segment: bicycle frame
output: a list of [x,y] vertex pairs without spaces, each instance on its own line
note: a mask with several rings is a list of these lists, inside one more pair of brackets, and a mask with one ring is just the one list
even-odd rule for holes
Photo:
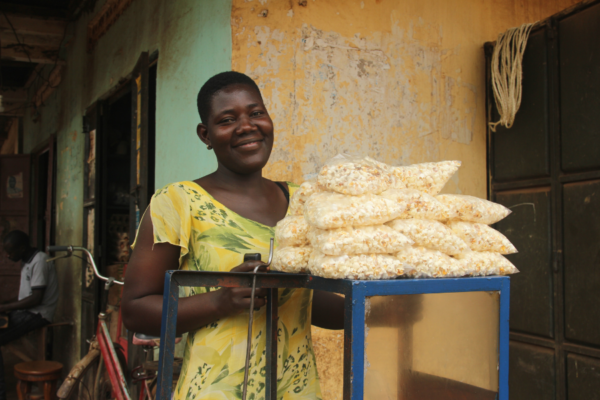
[[[96,333],[96,339],[110,379],[114,396],[119,400],[131,400],[131,396],[128,390],[126,380],[117,355],[106,321],[107,317],[105,313],[100,313],[98,317],[98,323]],[[87,255],[88,261],[93,268],[95,276],[100,280],[105,282],[104,290],[108,291],[113,284],[123,285],[123,282],[116,280],[111,277],[105,277],[100,275],[92,255],[87,248],[70,246],[48,246],[48,252],[67,251],[67,255],[63,257],[56,257],[50,260],[59,258],[70,257],[74,251],[82,251]]]
[[105,362],[105,364],[112,386],[113,393],[118,400],[131,400],[131,397],[127,388],[127,384],[114,347],[106,322],[106,315],[100,312],[96,335],[100,349],[101,354]]

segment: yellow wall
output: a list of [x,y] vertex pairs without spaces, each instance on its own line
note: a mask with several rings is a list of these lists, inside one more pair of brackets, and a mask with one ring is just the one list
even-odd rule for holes
[[[327,159],[342,151],[368,155],[389,163],[401,164],[448,159],[462,160],[463,166],[444,191],[485,196],[485,93],[483,44],[496,38],[499,33],[510,27],[542,19],[573,4],[573,0],[318,0],[309,0],[302,7],[298,0],[234,0],[232,12],[232,69],[247,73],[258,81],[275,124],[276,134],[275,150],[266,171],[269,178],[301,182],[305,174],[313,173]],[[269,11],[266,17],[261,16],[264,9]]]
[[[545,18],[575,3],[570,0],[307,0],[304,7],[299,0],[233,0],[232,19],[232,69],[247,73],[258,82],[274,122],[276,133],[275,148],[266,172],[268,178],[301,182],[304,175],[316,172],[326,159],[342,151],[367,155],[389,163],[403,164],[450,159],[460,159],[464,164],[443,191],[486,197],[485,106],[484,42],[495,40],[498,34],[511,27]],[[338,333],[313,328],[314,345],[321,377],[324,399],[341,399],[342,342]]]

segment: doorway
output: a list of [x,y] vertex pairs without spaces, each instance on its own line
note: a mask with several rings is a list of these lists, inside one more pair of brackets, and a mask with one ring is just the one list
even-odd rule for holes
[[[588,400],[600,398],[600,239],[600,124],[597,118],[600,102],[600,1],[584,2],[552,17],[531,33],[523,59],[523,94],[521,106],[512,129],[501,128],[488,135],[489,198],[512,209],[513,213],[496,226],[518,247],[519,253],[507,256],[521,272],[511,277],[510,350],[510,400]],[[488,121],[498,121],[488,76]],[[489,71],[491,48],[488,44],[486,56]]]
[[56,216],[55,197],[56,175],[56,141],[55,136],[51,136],[48,144],[38,151],[34,151],[32,155],[33,162],[32,169],[32,200],[31,237],[32,245],[44,252],[49,244],[55,243],[55,221]]
[[[157,54],[150,58],[147,53],[142,53],[136,67],[127,81],[90,107],[85,115],[86,146],[84,188],[84,231],[83,244],[94,254],[100,273],[122,280],[129,257],[130,247],[139,223],[140,213],[144,211],[154,190],[155,111]],[[81,352],[83,356],[87,351],[85,340],[93,336],[96,326],[96,315],[100,312],[101,294],[89,267],[83,277],[82,306],[82,335]],[[130,339],[117,317],[120,305],[121,291],[120,286],[113,286],[108,296],[109,308],[115,312],[110,315],[109,327],[113,340],[121,345],[126,353]]]

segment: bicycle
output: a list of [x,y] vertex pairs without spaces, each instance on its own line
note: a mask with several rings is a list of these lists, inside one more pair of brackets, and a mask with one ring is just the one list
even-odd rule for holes
[[[141,385],[140,389],[139,400],[155,400],[155,393],[157,382],[157,376],[159,368],[159,364],[158,360],[149,360],[149,355],[153,354],[155,350],[159,347],[160,341],[160,337],[146,335],[138,333],[134,333],[132,345],[142,346],[143,350],[146,355],[146,360],[139,366],[133,369],[131,374],[133,382],[139,383]],[[180,374],[183,358],[174,358],[173,381],[177,381]],[[181,341],[181,337],[175,339],[176,344]]]
[[[90,341],[89,352],[72,368],[67,377],[58,390],[57,395],[59,399],[68,399],[73,395],[73,391],[78,388],[78,400],[87,398],[97,400],[108,398],[110,390],[110,396],[119,400],[132,400],[128,389],[124,371],[126,371],[126,358],[121,347],[114,344],[111,338],[107,324],[107,312],[101,312],[98,316],[98,322],[96,334]],[[100,274],[90,252],[85,247],[67,246],[48,246],[48,252],[67,252],[65,256],[54,257],[48,261],[72,256],[74,251],[80,251],[86,254],[95,276],[101,281],[105,282],[103,297],[107,297],[108,291],[114,284],[123,285],[124,283],[111,277],[105,277]],[[105,378],[105,369],[108,375],[108,382]],[[108,306],[108,302],[103,300]]]

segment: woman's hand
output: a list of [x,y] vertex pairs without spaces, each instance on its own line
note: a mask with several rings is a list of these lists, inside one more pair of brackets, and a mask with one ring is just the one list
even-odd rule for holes
[[[167,243],[154,243],[152,220],[150,216],[150,207],[141,222],[135,248],[127,268],[121,306],[123,321],[126,327],[135,332],[156,336],[160,335],[165,271],[179,269],[180,247]],[[178,334],[195,330],[228,316],[238,314],[250,307],[251,288],[223,288],[218,290],[179,299],[177,322],[177,330]],[[259,271],[266,272],[268,268],[260,261],[248,261],[234,268],[232,272],[250,272],[260,265]],[[255,308],[265,305],[266,289],[255,291]]]
[[[238,314],[249,309],[251,302],[251,288],[222,288],[214,292],[218,294],[215,300],[220,314],[228,316]],[[261,261],[247,261],[229,271],[232,272],[253,272],[258,265],[258,272],[267,272],[269,268]],[[255,294],[254,309],[257,310],[266,304],[267,289],[256,289]]]

